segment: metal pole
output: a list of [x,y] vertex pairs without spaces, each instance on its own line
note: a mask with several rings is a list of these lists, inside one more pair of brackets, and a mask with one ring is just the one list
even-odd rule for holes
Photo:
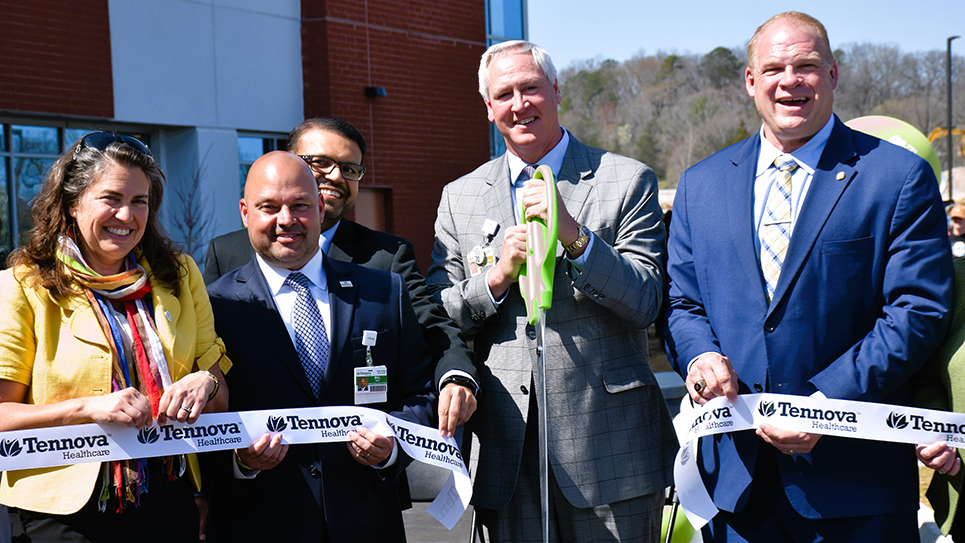
[[952,79],[952,41],[959,38],[960,36],[947,37],[947,136],[948,166],[948,176],[949,200],[954,201],[953,194],[953,186],[952,175],[954,162],[952,137],[953,123]]

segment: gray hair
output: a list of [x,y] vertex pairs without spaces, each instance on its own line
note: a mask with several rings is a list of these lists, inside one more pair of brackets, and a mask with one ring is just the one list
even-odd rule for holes
[[530,42],[521,40],[513,40],[494,44],[482,55],[478,72],[479,84],[479,91],[484,101],[489,102],[489,66],[495,58],[504,54],[512,53],[517,54],[530,53],[537,66],[552,84],[557,81],[557,71],[549,54],[542,48]]

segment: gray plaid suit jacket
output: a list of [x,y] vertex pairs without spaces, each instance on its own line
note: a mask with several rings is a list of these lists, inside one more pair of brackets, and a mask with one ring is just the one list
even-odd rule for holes
[[[562,491],[572,506],[587,508],[663,490],[672,482],[672,460],[678,447],[666,404],[648,363],[645,328],[656,319],[661,302],[665,261],[665,232],[658,203],[656,178],[651,169],[640,162],[581,144],[572,136],[556,184],[570,214],[593,233],[593,244],[582,273],[576,275],[559,245],[552,306],[546,318],[548,421],[550,463]],[[516,485],[537,359],[535,329],[526,323],[525,305],[515,284],[497,310],[491,302],[484,274],[471,277],[466,256],[474,246],[484,244],[483,223],[489,217],[500,224],[492,244],[498,258],[505,230],[515,223],[507,161],[505,154],[444,187],[435,225],[436,238],[427,281],[451,317],[474,342],[482,388],[478,410],[467,424],[472,433],[470,464],[474,478],[473,505],[496,510],[508,504]]]

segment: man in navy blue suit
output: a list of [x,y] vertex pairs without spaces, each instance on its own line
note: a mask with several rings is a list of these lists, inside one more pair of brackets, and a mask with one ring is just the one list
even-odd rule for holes
[[[763,392],[901,404],[908,400],[907,379],[919,368],[946,332],[952,269],[941,199],[931,167],[911,152],[846,127],[831,111],[839,71],[822,24],[805,14],[790,12],[777,15],[759,27],[749,44],[745,83],[763,121],[760,133],[719,152],[684,172],[678,187],[668,245],[669,301],[666,340],[668,351],[693,400],[701,404],[714,397]],[[913,446],[790,432],[765,424],[756,432],[738,432],[702,439],[698,455],[702,478],[720,512],[703,531],[704,541],[917,541],[917,473]]]
[[[238,372],[231,380],[230,411],[362,404],[429,427],[435,424],[431,358],[401,276],[330,259],[319,249],[321,196],[309,166],[296,155],[277,150],[258,159],[250,168],[240,209],[255,255],[251,260],[208,286],[218,331]],[[209,541],[350,541],[358,538],[361,523],[367,540],[405,541],[398,486],[400,474],[411,459],[399,451],[393,436],[383,436],[363,428],[348,433],[349,443],[281,445],[278,434],[264,436],[249,448],[235,451],[234,477],[221,477],[210,493]],[[382,370],[388,382],[381,395],[359,390],[359,367],[374,371]]]

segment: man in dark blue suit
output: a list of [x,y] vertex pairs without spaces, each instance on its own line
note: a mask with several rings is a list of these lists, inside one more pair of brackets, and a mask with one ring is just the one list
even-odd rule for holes
[[[946,332],[952,272],[941,198],[929,165],[909,151],[846,127],[831,111],[839,71],[822,24],[807,15],[791,12],[775,16],[759,28],[749,44],[745,82],[764,123],[759,134],[719,152],[684,172],[678,187],[668,245],[669,299],[666,340],[669,353],[695,401],[702,404],[715,396],[765,392],[900,404],[908,401],[907,379],[919,368]],[[764,424],[756,433],[740,432],[703,439],[699,450],[701,476],[720,512],[705,529],[703,541],[917,541],[917,473],[913,446],[790,432]]]
[[[218,331],[238,371],[231,381],[230,409],[234,411],[362,404],[423,425],[434,425],[431,357],[400,276],[330,259],[319,250],[321,196],[308,165],[296,155],[279,151],[264,155],[251,166],[240,210],[256,255],[249,263],[225,275],[208,287]],[[366,538],[388,541],[405,541],[397,478],[411,459],[397,449],[394,439],[361,428],[345,443],[282,446],[278,436],[264,436],[249,448],[235,451],[235,477],[219,480],[210,493],[209,541],[347,541],[357,538],[362,529]],[[366,367],[370,356],[373,366],[384,366],[388,380],[387,397],[365,401],[358,391],[356,367]],[[375,338],[363,344],[363,335]]]

